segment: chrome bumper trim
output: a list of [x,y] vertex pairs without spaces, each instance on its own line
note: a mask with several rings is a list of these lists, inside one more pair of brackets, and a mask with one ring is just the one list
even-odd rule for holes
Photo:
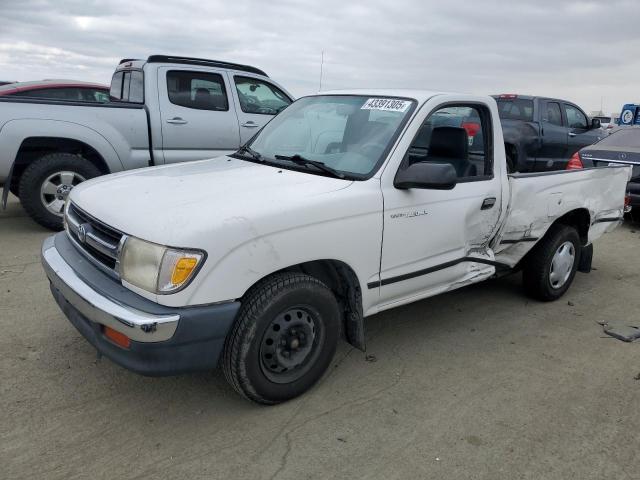
[[65,299],[89,320],[109,327],[124,334],[132,340],[140,342],[156,342],[168,340],[174,335],[180,318],[179,314],[167,315],[153,315],[116,302],[98,293],[81,279],[65,261],[52,244],[42,252],[46,272],[53,286],[62,293]]

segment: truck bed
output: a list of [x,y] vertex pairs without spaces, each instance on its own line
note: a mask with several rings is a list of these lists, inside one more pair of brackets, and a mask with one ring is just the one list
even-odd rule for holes
[[[123,164],[127,164],[127,169],[148,166],[150,158],[148,120],[144,105],[120,102],[107,103],[73,102],[56,100],[0,97],[0,185],[4,183],[21,143],[19,139],[26,137],[51,136],[52,125],[58,136],[64,138],[66,130],[73,134],[72,138],[86,138],[89,145],[95,145],[96,140],[101,143],[110,154],[113,163],[123,169]],[[120,158],[126,151],[130,158]]]
[[592,242],[606,232],[614,229],[623,218],[624,192],[632,170],[628,167],[607,167],[576,170],[529,173],[518,173],[509,175],[510,198],[506,221],[494,242],[495,260],[513,267],[535,245],[555,220],[573,210],[580,209],[589,214],[588,244]]

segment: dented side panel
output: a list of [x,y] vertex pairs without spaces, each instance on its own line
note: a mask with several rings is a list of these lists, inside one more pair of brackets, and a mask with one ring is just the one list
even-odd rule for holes
[[522,258],[544,235],[552,224],[560,217],[574,210],[587,209],[590,217],[589,244],[604,233],[612,230],[621,222],[616,219],[622,219],[626,184],[630,176],[630,167],[605,167],[591,169],[550,172],[542,174],[515,174],[509,176],[510,198],[506,220],[492,244],[497,260],[510,266],[515,266]]

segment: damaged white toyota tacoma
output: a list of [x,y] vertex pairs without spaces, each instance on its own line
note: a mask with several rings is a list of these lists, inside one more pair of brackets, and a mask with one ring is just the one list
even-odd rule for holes
[[65,208],[65,231],[46,240],[41,253],[54,297],[70,321],[99,352],[121,366],[148,376],[213,369],[220,365],[234,390],[254,401],[271,405],[298,396],[311,387],[327,370],[340,337],[364,350],[364,317],[502,274],[522,270],[526,292],[542,301],[556,300],[569,288],[577,270],[590,271],[592,242],[621,222],[630,167],[611,167],[508,175],[496,102],[491,97],[421,91],[353,90],[308,96],[295,102],[275,118],[235,154],[208,160],[120,173],[85,182],[73,189]]

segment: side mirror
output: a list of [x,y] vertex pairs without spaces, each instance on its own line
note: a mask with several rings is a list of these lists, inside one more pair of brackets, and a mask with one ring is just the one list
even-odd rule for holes
[[417,162],[398,172],[394,181],[394,186],[399,189],[409,189],[413,188],[426,189],[449,190],[455,187],[457,180],[457,174],[453,165],[446,163]]
[[601,121],[598,119],[594,118],[591,122],[591,129],[596,129],[601,128]]

